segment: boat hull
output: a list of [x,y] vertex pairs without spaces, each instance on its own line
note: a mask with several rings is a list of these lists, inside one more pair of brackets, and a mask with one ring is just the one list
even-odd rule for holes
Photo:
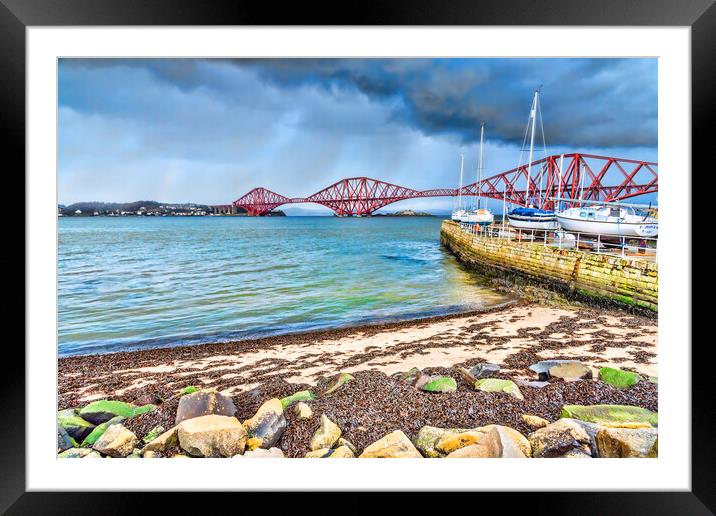
[[476,212],[469,213],[467,218],[467,222],[473,224],[478,224],[482,226],[486,226],[492,224],[494,221],[494,215],[486,209],[481,209]]
[[557,215],[557,219],[561,227],[567,231],[598,235],[620,236],[627,237],[656,237],[658,234],[658,224],[650,221],[638,222],[599,221],[579,219]]
[[547,230],[558,229],[558,224],[556,218],[538,219],[533,219],[513,217],[508,214],[507,218],[511,226],[515,228],[522,229]]

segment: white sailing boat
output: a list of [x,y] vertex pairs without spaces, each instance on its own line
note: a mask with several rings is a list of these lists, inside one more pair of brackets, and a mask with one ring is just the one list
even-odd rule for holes
[[483,162],[484,130],[485,124],[484,121],[481,125],[480,138],[480,150],[476,188],[477,193],[475,209],[469,212],[467,218],[467,223],[478,224],[481,226],[487,226],[493,223],[494,219],[494,215],[486,208],[481,208],[481,194],[483,171]]
[[515,208],[506,215],[511,226],[522,229],[548,230],[557,228],[557,219],[554,211],[543,209],[544,197],[540,197],[542,185],[542,169],[539,174],[540,182],[539,191],[535,192],[538,204],[538,208],[530,201],[530,188],[531,172],[534,149],[535,135],[538,118],[542,135],[542,152],[546,157],[546,146],[539,102],[539,88],[534,94],[527,126],[520,153],[520,165],[521,167],[522,154],[528,134],[530,135],[530,143],[526,174],[525,200],[528,206]]
[[457,209],[452,212],[451,219],[456,222],[467,222],[468,213],[462,206],[462,196],[463,178],[464,160],[464,156],[462,153],[460,156],[460,180],[458,194],[458,202]]
[[556,216],[562,228],[566,231],[593,235],[627,237],[656,237],[658,233],[658,219],[652,216],[646,211],[641,211],[642,206],[622,203],[591,201],[580,201],[587,206],[569,208],[558,212]]

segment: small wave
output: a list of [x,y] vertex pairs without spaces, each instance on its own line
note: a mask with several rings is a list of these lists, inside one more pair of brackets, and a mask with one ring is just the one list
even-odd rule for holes
[[433,260],[411,256],[403,255],[381,255],[381,258],[389,260],[410,263],[424,263],[429,262]]

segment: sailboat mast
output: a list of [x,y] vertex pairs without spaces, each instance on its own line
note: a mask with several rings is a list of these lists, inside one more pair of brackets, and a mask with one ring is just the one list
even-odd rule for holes
[[463,179],[464,154],[460,154],[460,182],[458,194],[458,210],[462,210],[462,203],[461,199],[462,195]]
[[539,90],[536,90],[534,96],[530,114],[531,133],[530,140],[530,146],[528,162],[527,173],[527,177],[526,202],[530,201],[529,200],[529,195],[531,172],[534,144],[535,133],[536,117],[537,104],[538,100]]
[[481,123],[480,142],[480,149],[478,169],[477,198],[477,208],[480,209],[481,207],[481,191],[482,187],[483,167],[483,155],[484,135],[484,131],[485,123],[483,122]]

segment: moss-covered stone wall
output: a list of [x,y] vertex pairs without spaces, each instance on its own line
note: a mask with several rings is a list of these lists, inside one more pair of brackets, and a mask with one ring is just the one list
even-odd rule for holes
[[641,260],[591,253],[569,249],[561,249],[537,243],[514,242],[504,239],[494,239],[474,236],[461,230],[458,224],[451,221],[444,221],[441,228],[441,243],[454,253],[460,261],[487,274],[505,277],[514,276],[557,290],[571,297],[602,303],[606,301],[620,306],[654,313],[658,311],[658,264]]

